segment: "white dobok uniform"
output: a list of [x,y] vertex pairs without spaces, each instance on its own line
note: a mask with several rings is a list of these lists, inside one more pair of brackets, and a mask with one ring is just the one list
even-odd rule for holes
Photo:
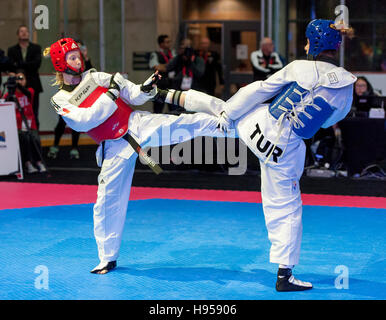
[[144,148],[180,143],[198,136],[225,136],[216,127],[216,117],[206,114],[183,114],[179,116],[160,114],[153,114],[143,111],[133,111],[129,105],[141,105],[152,97],[140,90],[140,86],[126,80],[126,87],[120,91],[120,98],[115,101],[105,94],[110,82],[111,75],[101,72],[92,72],[88,71],[82,74],[82,79],[79,85],[72,91],[61,90],[52,97],[51,102],[57,112],[72,129],[81,132],[86,132],[98,143],[104,141],[104,149],[100,143],[96,155],[98,166],[102,166],[98,179],[98,185],[97,200],[94,206],[94,233],[97,243],[100,266],[118,258],[121,241],[137,154],[126,140],[122,138],[127,132]]
[[[222,110],[233,120],[237,135],[254,153],[259,159],[261,166],[261,190],[264,215],[269,238],[271,242],[270,261],[274,263],[289,265],[296,265],[299,261],[302,231],[302,204],[299,186],[299,181],[304,169],[305,155],[305,145],[302,138],[309,138],[321,127],[326,128],[343,119],[349,111],[352,103],[353,87],[356,77],[342,68],[327,62],[298,60],[291,63],[264,81],[256,81],[242,88],[226,102],[221,100],[193,90],[187,91],[185,99],[185,109],[190,111],[205,112],[219,115]],[[285,97],[278,101],[274,100],[270,105],[261,103],[277,95]],[[312,130],[306,133],[307,137],[301,136],[307,128]]]

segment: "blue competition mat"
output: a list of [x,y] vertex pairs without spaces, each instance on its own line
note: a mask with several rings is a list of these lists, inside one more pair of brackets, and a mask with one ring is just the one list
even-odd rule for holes
[[2,269],[0,276],[0,299],[128,299],[155,300],[204,299],[212,300],[309,299],[313,300],[370,299],[386,299],[386,279],[384,275],[386,260],[385,232],[386,228],[386,209],[348,208],[304,206],[303,215],[303,238],[300,264],[294,268],[294,275],[301,280],[313,282],[314,290],[297,293],[277,293],[274,288],[276,279],[277,265],[269,263],[269,246],[261,204],[175,200],[140,200],[130,202],[117,269],[106,275],[95,275],[88,272],[98,264],[96,243],[93,236],[92,205],[78,205],[6,210],[0,211],[0,258]]

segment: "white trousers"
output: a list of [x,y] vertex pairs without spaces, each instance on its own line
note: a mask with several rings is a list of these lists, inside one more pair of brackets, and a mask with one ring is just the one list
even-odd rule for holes
[[[270,262],[275,263],[289,265],[296,265],[299,263],[302,233],[302,204],[299,183],[301,174],[297,176],[289,175],[284,175],[273,167],[267,165],[260,161],[261,173],[261,190],[263,209],[269,239],[271,243],[270,256]],[[304,143],[299,148],[298,156],[300,161],[305,151]]]
[[[305,144],[301,139],[291,132],[288,122],[284,122],[283,128],[280,128],[276,120],[269,114],[267,105],[259,105],[235,121],[236,134],[259,159],[261,167],[261,189],[263,209],[269,239],[271,243],[270,256],[270,262],[288,265],[295,265],[299,263],[302,232],[302,203],[299,185],[299,181],[304,169],[305,151]],[[223,109],[224,101],[196,91],[189,90],[185,100],[185,109],[192,111],[200,111],[218,115]],[[270,150],[276,145],[275,150],[269,158]]]
[[[98,179],[98,185],[97,200],[94,206],[94,234],[98,249],[98,255],[101,263],[117,260],[119,253],[129,199],[131,187],[137,157],[124,138],[112,141],[107,141],[105,145],[105,156]],[[129,132],[136,138],[143,148],[174,144],[189,140],[198,136],[208,136],[225,137],[216,127],[216,117],[205,114],[183,114],[179,116],[160,114],[153,114],[145,112],[136,111],[131,114],[129,125]]]

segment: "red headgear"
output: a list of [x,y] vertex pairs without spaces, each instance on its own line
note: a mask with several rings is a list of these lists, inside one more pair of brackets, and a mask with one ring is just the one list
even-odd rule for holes
[[[77,75],[81,74],[84,70],[84,61],[79,47],[77,43],[73,39],[69,38],[63,38],[52,44],[50,48],[50,52],[51,60],[53,64],[56,71],[61,72],[67,73],[73,75]],[[82,64],[80,70],[74,68],[67,64],[66,59],[66,53],[75,50],[79,51],[81,58]]]

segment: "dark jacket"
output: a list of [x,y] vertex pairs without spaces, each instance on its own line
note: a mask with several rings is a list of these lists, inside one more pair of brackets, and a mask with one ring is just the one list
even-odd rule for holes
[[37,94],[43,91],[43,90],[38,71],[41,65],[42,55],[42,51],[40,45],[36,44],[30,42],[27,48],[26,60],[24,61],[22,57],[22,53],[21,48],[18,44],[9,48],[8,49],[8,55],[9,59],[14,71],[19,68],[24,69],[26,74],[27,84],[28,87],[32,87]]
[[[151,53],[151,59],[153,59],[153,61],[158,61],[158,64],[163,64],[167,65],[173,58],[173,53],[170,49],[169,51],[162,54],[160,50]],[[172,84],[171,85],[171,80],[168,76],[168,72],[159,72],[162,78],[158,81],[157,86],[162,89],[164,89],[169,88]],[[154,68],[155,66],[150,65],[151,68]]]
[[193,79],[191,89],[198,89],[198,80],[204,75],[205,69],[205,64],[204,60],[200,57],[196,56],[193,57],[193,61],[189,58],[188,62],[183,60],[183,54],[178,55],[171,60],[167,66],[167,72],[175,71],[175,75],[170,86],[174,89],[181,90],[181,84],[184,76],[191,76]]
[[222,66],[220,61],[220,57],[218,53],[214,51],[209,51],[205,53],[198,51],[197,50],[196,55],[201,57],[205,63],[205,72],[203,76],[198,80],[198,90],[205,92],[213,96],[215,91],[217,80],[216,74],[218,74],[219,80],[220,85],[224,84],[223,73]]
[[[5,52],[1,49],[0,50],[0,86],[2,83],[1,74],[2,72],[6,72],[10,70],[11,68],[8,57],[5,56]],[[0,87],[0,91],[1,93],[1,89]]]

